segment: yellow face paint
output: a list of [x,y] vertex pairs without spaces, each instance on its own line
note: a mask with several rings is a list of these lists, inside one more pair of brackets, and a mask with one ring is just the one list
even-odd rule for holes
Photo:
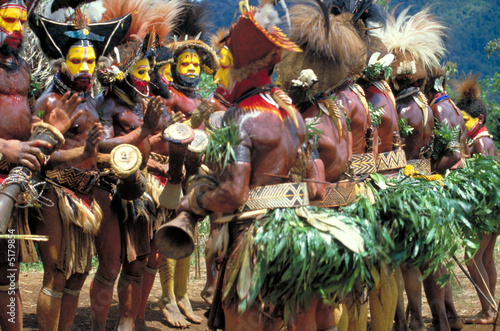
[[6,43],[12,47],[18,47],[22,38],[25,24],[27,20],[27,14],[26,7],[19,5],[12,4],[8,4],[4,6],[0,6],[0,45]]
[[172,64],[168,63],[159,68],[158,70],[158,74],[159,74],[162,80],[168,83],[173,81],[172,77],[171,76],[171,65]]
[[181,76],[185,76],[188,78],[195,78],[199,77],[201,68],[200,67],[200,62],[199,55],[194,52],[187,51],[181,54],[178,59],[177,64],[177,71]]
[[72,77],[75,78],[79,74],[88,74],[92,76],[95,70],[96,64],[96,57],[95,52],[93,47],[74,46],[70,48],[67,55],[66,60],[66,64],[69,70]]
[[150,82],[149,72],[151,68],[148,59],[141,59],[141,60],[137,62],[132,73],[132,75],[135,79],[148,83]]
[[476,125],[479,120],[478,118],[473,118],[464,111],[462,111],[462,113],[465,123],[465,125],[467,132],[470,132]]
[[226,89],[229,89],[230,85],[229,78],[229,68],[233,66],[233,57],[230,51],[225,47],[219,51],[220,67],[214,77],[214,81],[215,81]]

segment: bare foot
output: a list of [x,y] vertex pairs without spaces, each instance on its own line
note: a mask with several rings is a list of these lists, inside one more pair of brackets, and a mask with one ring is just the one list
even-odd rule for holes
[[190,321],[196,324],[200,324],[201,323],[203,319],[200,317],[194,314],[189,300],[187,296],[186,296],[177,301],[178,308],[179,308],[189,321]]
[[495,323],[495,321],[496,315],[492,312],[481,312],[473,316],[472,316],[464,320],[465,325],[466,324],[491,324]]
[[146,325],[145,320],[143,319],[136,318],[134,325],[134,330],[137,331],[149,331],[149,330]]
[[207,284],[206,285],[202,292],[201,291],[201,296],[204,301],[210,305],[212,304],[214,293],[214,287]]
[[411,314],[409,328],[412,331],[427,331],[427,329],[424,324],[421,318],[421,315],[418,319],[415,315],[417,314]]
[[191,324],[185,318],[181,313],[174,299],[168,296],[167,297],[163,297],[158,301],[158,305],[163,315],[169,324],[174,327],[181,328],[188,328]]
[[448,322],[451,330],[459,330],[463,329],[464,326],[459,316],[448,316]]

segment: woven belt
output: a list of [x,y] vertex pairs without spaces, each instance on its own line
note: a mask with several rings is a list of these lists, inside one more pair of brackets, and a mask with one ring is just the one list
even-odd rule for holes
[[413,166],[415,171],[425,175],[431,175],[431,163],[430,159],[414,159],[412,160],[407,160],[407,164]]
[[407,165],[406,156],[404,150],[394,150],[396,151],[391,151],[383,153],[378,153],[376,163],[377,168],[377,172],[389,170],[393,170],[403,168]]
[[68,188],[76,192],[81,193],[86,195],[90,194],[92,188],[97,182],[101,174],[97,171],[84,171],[74,168],[68,168],[61,170],[50,170],[46,171],[46,178],[60,185]]
[[326,186],[326,190],[324,199],[320,200],[310,201],[310,205],[327,208],[343,206],[347,205],[354,202],[359,192],[358,186],[356,182],[344,181],[339,181],[341,182],[331,184]]
[[376,162],[373,153],[366,153],[362,154],[356,154],[352,155],[351,162],[350,166],[353,174],[356,175],[366,174],[373,173],[377,172]]
[[247,211],[265,209],[296,207],[305,206],[309,205],[309,199],[307,189],[307,184],[302,182],[303,183],[287,183],[255,187],[250,189],[249,197],[245,204],[240,209],[240,211]]

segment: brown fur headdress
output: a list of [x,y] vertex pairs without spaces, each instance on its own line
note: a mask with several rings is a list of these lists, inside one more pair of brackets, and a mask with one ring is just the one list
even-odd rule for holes
[[[283,88],[291,96],[295,103],[300,103],[308,100],[319,93],[335,87],[354,70],[360,72],[363,68],[366,61],[366,46],[363,42],[356,28],[351,22],[353,16],[350,12],[337,15],[330,14],[328,31],[320,7],[310,2],[306,4],[293,6],[290,11],[292,25],[289,34],[289,39],[299,45],[304,53],[295,53],[285,52],[281,61],[278,66],[279,78]],[[297,79],[305,69],[312,69],[317,79],[317,83],[307,89],[294,86]]]
[[[179,0],[173,0],[166,1],[158,0],[149,1],[145,0],[103,0],[103,5],[106,10],[102,17],[103,22],[132,12],[132,21],[130,29],[125,37],[112,55],[112,65],[118,68],[126,74],[139,60],[143,58],[147,51],[153,47],[157,39],[155,38],[165,38],[173,30],[175,19],[179,11]],[[150,38],[145,39],[149,33]]]

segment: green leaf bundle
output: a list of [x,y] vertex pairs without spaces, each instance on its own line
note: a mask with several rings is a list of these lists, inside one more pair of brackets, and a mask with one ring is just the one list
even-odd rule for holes
[[236,158],[233,147],[239,144],[241,140],[239,133],[239,128],[234,123],[230,123],[225,126],[217,130],[210,132],[209,141],[206,151],[206,163],[216,167],[214,168],[219,171],[223,171],[229,163],[236,161]]
[[[382,228],[375,223],[329,210],[315,207],[307,207],[306,213],[327,215],[333,221],[342,223],[363,239],[364,251],[356,253],[345,246],[340,240],[330,233],[311,225],[310,221],[298,215],[297,209],[277,209],[269,212],[248,236],[253,238],[251,262],[255,260],[251,276],[251,286],[245,298],[240,297],[239,308],[240,314],[259,297],[265,305],[271,303],[284,314],[285,319],[298,313],[299,309],[306,307],[313,297],[330,300],[337,295],[342,298],[354,289],[372,283],[370,271],[371,266],[387,260],[385,252],[392,243],[388,233],[382,241],[379,236]],[[350,236],[342,240],[353,240]],[[245,238],[241,247],[245,247]]]
[[434,136],[435,136],[434,140],[433,151],[431,157],[435,160],[439,159],[447,150],[454,152],[459,152],[458,143],[457,146],[450,146],[450,142],[458,142],[461,130],[459,125],[449,127],[447,122],[445,119],[442,123],[437,119],[435,119]]

